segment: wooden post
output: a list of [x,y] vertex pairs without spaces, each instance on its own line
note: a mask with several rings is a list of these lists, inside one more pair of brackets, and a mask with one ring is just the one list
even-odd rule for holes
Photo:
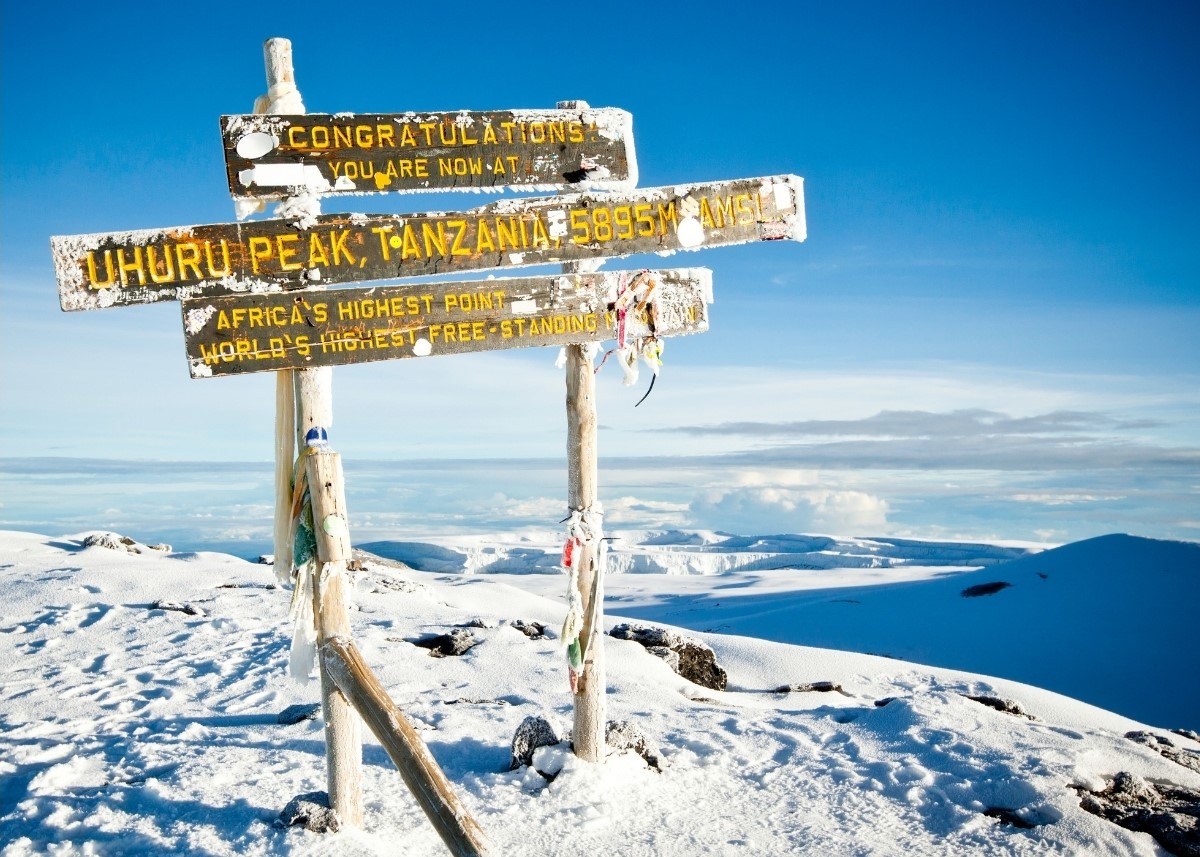
[[[273,534],[276,576],[282,580],[291,571],[293,547],[290,540],[292,479],[297,446],[296,441],[297,400],[295,371],[285,369],[276,375],[275,483],[276,498]],[[305,110],[295,82],[291,43],[287,39],[271,38],[263,45],[268,93],[255,100],[254,112],[262,114],[273,113],[303,114]],[[301,447],[307,426],[299,431]]]
[[[603,569],[597,567],[600,545],[598,541],[585,545],[575,563],[578,590],[582,599],[584,619],[580,637],[584,658],[574,697],[572,741],[575,754],[586,762],[603,763],[605,756],[606,709],[605,704],[606,681],[603,644]],[[566,345],[566,383],[568,490],[569,510],[598,516],[597,415],[594,368],[588,345]],[[580,101],[558,102],[559,109],[587,109],[587,103]],[[584,263],[568,263],[563,265],[563,273],[576,273]]]
[[459,800],[436,760],[402,711],[397,707],[363,659],[358,649],[348,637],[334,637],[326,640],[320,651],[323,665],[339,689],[362,717],[396,765],[404,781],[451,852],[462,857],[480,857],[492,853],[491,845],[482,829]]
[[[351,554],[340,457],[322,449],[307,456],[306,469],[312,506],[318,559],[311,584],[318,647],[329,637],[351,633],[343,592],[344,571]],[[332,371],[329,367],[280,373],[277,382],[275,562],[286,561],[290,570],[293,550],[285,535],[290,528],[291,489],[283,490],[284,478],[290,481],[295,450],[314,427],[325,431],[332,423]],[[343,824],[358,828],[363,822],[361,727],[353,710],[330,679],[322,661],[320,672],[322,705],[326,736],[327,788],[330,804]],[[288,39],[272,38],[263,43],[268,92],[255,103],[255,113],[302,114],[306,112],[295,82],[291,43]],[[290,426],[299,442],[295,447],[284,438]],[[320,212],[317,203],[313,203],[312,214]]]
[[[333,637],[348,637],[351,631],[343,587],[348,561],[352,558],[341,461],[337,453],[317,448],[307,456],[306,465],[319,563],[314,576],[312,592],[318,649]],[[351,705],[338,689],[323,659],[320,663],[321,695],[326,737],[327,788],[330,804],[343,824],[361,828],[363,821],[362,772],[362,744],[360,723]]]

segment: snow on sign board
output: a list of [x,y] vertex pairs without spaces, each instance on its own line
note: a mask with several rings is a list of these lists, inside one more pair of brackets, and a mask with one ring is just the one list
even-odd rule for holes
[[399,286],[236,295],[184,300],[181,307],[191,377],[200,377],[481,351],[622,339],[626,341],[707,331],[708,305],[712,300],[711,271],[703,268],[632,272],[612,271]]
[[50,238],[63,310],[78,310],[243,292],[264,292],[324,285],[563,262],[652,252],[661,253],[776,239],[805,240],[805,225],[801,178],[791,175],[634,190],[626,193],[579,193],[547,197],[500,200],[466,212],[401,215],[333,214],[294,220],[280,219]]
[[229,186],[234,198],[277,198],[303,191],[320,194],[499,189],[509,186],[548,190],[564,188],[619,190],[636,187],[637,172],[630,113],[612,108],[576,110],[380,114],[234,115],[220,118]]

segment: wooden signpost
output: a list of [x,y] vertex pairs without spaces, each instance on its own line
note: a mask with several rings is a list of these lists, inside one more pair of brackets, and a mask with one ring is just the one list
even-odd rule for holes
[[616,190],[634,187],[637,179],[630,113],[612,108],[570,110],[376,114],[239,115],[222,117],[221,126],[230,192],[235,199],[277,198],[300,190],[319,194],[520,188],[542,190],[564,187]]
[[680,335],[708,329],[707,305],[712,301],[711,272],[706,269],[674,269],[661,271],[594,273],[386,287],[237,295],[185,300],[182,304],[187,354],[192,378],[316,366],[616,339],[622,327],[629,339]]
[[[631,117],[624,111],[562,101],[556,110],[417,114],[306,114],[294,82],[289,41],[272,38],[264,46],[270,95],[259,99],[254,115],[224,116],[221,123],[230,191],[243,214],[265,199],[284,199],[277,219],[50,238],[61,308],[70,311],[180,300],[190,373],[195,378],[270,370],[278,371],[277,480],[288,502],[280,502],[276,519],[277,560],[291,570],[291,528],[299,523],[315,534],[315,561],[297,582],[297,593],[309,592],[318,643],[327,745],[327,783],[331,804],[347,825],[362,824],[360,714],[380,738],[453,854],[490,854],[485,835],[458,802],[436,762],[353,647],[341,584],[351,553],[340,458],[327,448],[327,427],[332,423],[331,365],[543,345],[566,345],[568,533],[564,562],[571,574],[571,612],[564,624],[575,713],[573,739],[576,754],[592,763],[604,761],[602,509],[598,497],[595,380],[591,343],[613,339],[624,360],[650,359],[656,372],[658,338],[707,330],[713,283],[706,268],[597,273],[605,258],[806,237],[802,179],[790,174],[637,190]],[[314,197],[328,194],[480,189],[570,189],[558,196],[497,201],[465,212],[398,215],[322,214]],[[547,264],[562,263],[562,275],[330,289],[325,286]],[[307,443],[293,470],[294,434]]]
[[626,256],[638,253],[660,253],[780,239],[802,240],[806,238],[801,178],[785,175],[635,190],[618,194],[577,194],[498,201],[466,212],[404,215],[323,214],[304,221],[273,220],[57,237],[51,239],[63,310],[78,310],[252,291],[263,291]]

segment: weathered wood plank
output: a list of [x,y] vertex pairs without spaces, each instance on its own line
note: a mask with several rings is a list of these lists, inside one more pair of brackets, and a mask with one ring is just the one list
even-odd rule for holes
[[237,115],[220,118],[230,192],[236,198],[275,198],[300,190],[321,194],[501,189],[507,186],[551,190],[557,188],[620,190],[636,187],[637,172],[630,113],[612,108],[577,110],[535,110],[386,114],[311,114],[296,116]]
[[[352,557],[345,497],[344,477],[340,454],[328,450],[317,450],[305,459],[319,563],[313,564],[311,589],[318,647],[333,638],[345,637],[351,633],[344,583],[346,562]],[[343,823],[356,828],[363,827],[362,741],[360,723],[349,701],[339,690],[323,661],[320,668],[322,705],[326,736],[326,781],[330,804],[338,813]]]
[[322,215],[303,222],[272,220],[51,238],[63,310],[79,310],[230,293],[301,288],[318,284],[336,284],[684,250],[769,240],[806,238],[801,178],[786,175],[646,189],[617,194],[568,194],[552,197],[498,201],[467,212],[402,215]]
[[710,270],[700,268],[639,272],[614,271],[401,286],[235,295],[185,300],[182,307],[188,362],[192,378],[478,351],[598,341],[617,338],[623,312],[627,339],[685,334],[707,330],[712,290]]
[[436,830],[451,854],[457,857],[482,857],[496,853],[486,834],[458,797],[437,761],[407,717],[394,703],[351,639],[346,636],[328,639],[321,647],[322,661],[337,687],[367,724],[396,766],[409,790]]

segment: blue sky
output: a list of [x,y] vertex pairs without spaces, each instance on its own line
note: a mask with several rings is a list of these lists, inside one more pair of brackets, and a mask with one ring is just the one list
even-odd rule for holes
[[[187,18],[155,14],[142,4],[106,3],[68,14],[17,3],[4,4],[0,274],[1,526],[67,524],[66,506],[86,518],[71,492],[79,458],[128,461],[265,462],[271,457],[272,383],[269,377],[189,380],[176,305],[65,313],[58,311],[48,236],[232,221],[217,125],[220,114],[247,112],[265,87],[261,43],[273,35],[293,40],[298,83],[308,109],[317,112],[540,108],[571,98],[632,112],[642,186],[786,173],[804,176],[809,240],[608,262],[606,268],[702,264],[715,272],[711,331],[667,342],[664,373],[644,405],[606,368],[600,378],[601,484],[611,526],[699,526],[748,532],[802,531],[1064,541],[1116,530],[1157,537],[1200,539],[1200,165],[1200,59],[1193,48],[1200,10],[1194,3],[640,4],[635,11],[588,14],[561,4],[458,4],[439,12],[297,4],[214,4]],[[336,369],[334,444],[351,462],[400,461],[350,485],[350,504],[398,529],[554,526],[564,504],[562,380],[550,351],[538,349]],[[474,206],[492,197],[463,194],[330,198],[323,210],[409,211]],[[145,480],[106,482],[99,464],[88,470],[111,497],[96,515],[145,502]],[[39,459],[41,515],[22,510],[30,469],[14,460]],[[239,496],[194,494],[227,507],[266,500],[254,480]]]

